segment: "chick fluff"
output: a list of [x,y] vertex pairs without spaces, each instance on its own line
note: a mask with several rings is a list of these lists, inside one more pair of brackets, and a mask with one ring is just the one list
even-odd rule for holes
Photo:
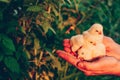
[[71,48],[73,52],[75,52],[81,47],[82,47],[84,42],[83,35],[79,35],[81,34],[71,37],[70,41],[70,45],[73,46]]
[[78,58],[82,60],[90,61],[94,59],[99,57],[104,56],[106,55],[105,48],[105,46],[101,43],[97,44],[95,46],[93,45],[86,45],[88,44],[84,45],[81,49],[78,49]]

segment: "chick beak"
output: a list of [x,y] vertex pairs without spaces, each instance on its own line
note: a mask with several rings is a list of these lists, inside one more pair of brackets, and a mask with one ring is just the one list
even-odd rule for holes
[[100,32],[97,34],[101,35],[103,33]]
[[96,46],[96,43],[92,44],[95,46]]

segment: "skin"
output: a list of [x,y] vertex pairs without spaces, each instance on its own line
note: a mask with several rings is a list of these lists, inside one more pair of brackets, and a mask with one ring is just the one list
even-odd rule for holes
[[103,42],[106,48],[106,56],[102,57],[101,57],[98,59],[91,62],[84,61],[80,61],[74,54],[76,53],[72,53],[70,47],[71,47],[69,41],[69,39],[64,39],[63,43],[64,49],[65,50],[57,50],[56,52],[58,55],[59,56],[68,62],[73,65],[80,70],[84,72],[84,74],[88,76],[97,75],[113,75],[120,76],[120,45],[118,44],[113,40],[109,37],[104,36]]

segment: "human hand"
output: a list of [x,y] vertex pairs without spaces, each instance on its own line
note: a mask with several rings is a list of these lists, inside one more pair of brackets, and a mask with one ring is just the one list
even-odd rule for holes
[[106,48],[106,52],[107,56],[111,56],[116,58],[116,59],[120,60],[120,45],[115,42],[112,38],[104,36],[103,41],[104,44]]
[[[105,44],[106,48],[107,56],[99,58],[98,60],[91,62],[81,61],[80,63],[80,60],[76,58],[77,57],[73,55],[76,54],[72,52],[70,48],[69,39],[65,39],[63,44],[64,46],[64,50],[66,51],[58,50],[57,49],[57,54],[64,59],[73,65],[77,68],[82,71],[87,75],[101,75],[108,74],[115,75],[119,75],[120,70],[119,68],[120,66],[118,67],[117,65],[119,64],[120,65],[120,64],[118,60],[116,59],[120,59],[120,57],[118,56],[120,56],[119,52],[120,52],[118,48],[120,48],[118,44],[114,42],[111,38],[107,37],[104,37],[103,43]],[[70,53],[72,54],[69,54]]]

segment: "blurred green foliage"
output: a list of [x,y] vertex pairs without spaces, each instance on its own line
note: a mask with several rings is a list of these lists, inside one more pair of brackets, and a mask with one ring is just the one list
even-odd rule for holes
[[120,1],[118,0],[63,0],[0,0],[0,80],[82,80],[98,80],[96,79],[103,80],[120,80],[120,78],[119,77],[107,75],[103,76],[86,76],[79,70],[56,55],[55,51],[59,49],[63,49],[62,43],[63,39],[68,38],[69,38],[74,35],[82,33],[83,31],[88,29],[91,25],[95,23],[99,23],[103,25],[104,27],[104,34],[113,38],[116,42],[120,43],[120,14],[119,16],[120,10],[120,4],[119,6]]

